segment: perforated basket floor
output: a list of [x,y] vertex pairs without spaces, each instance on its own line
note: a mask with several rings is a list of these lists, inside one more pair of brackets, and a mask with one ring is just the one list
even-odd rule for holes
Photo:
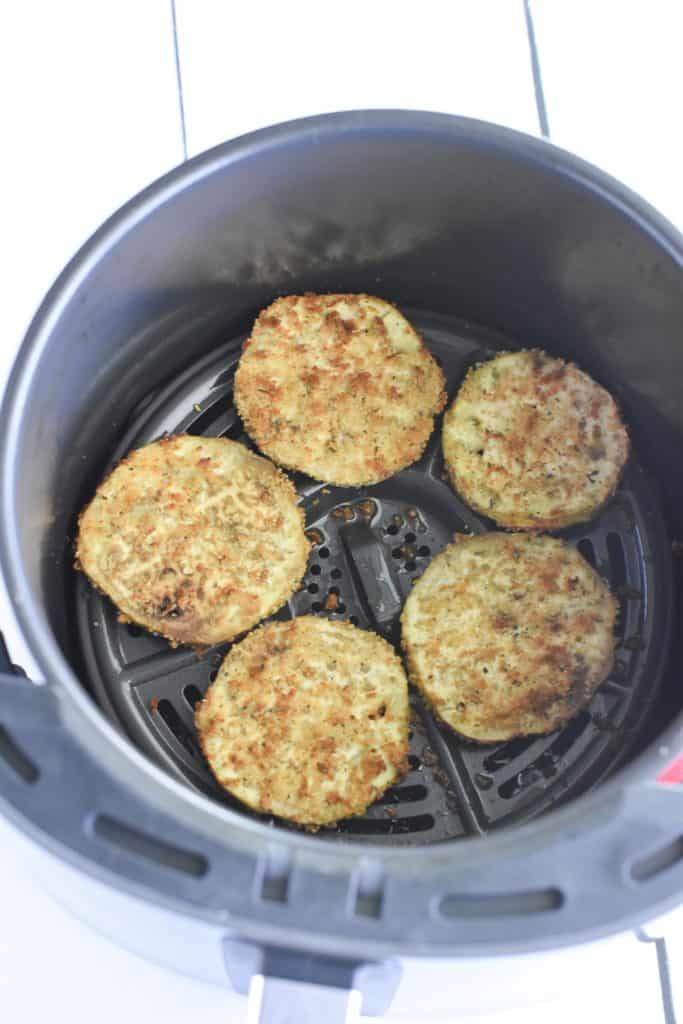
[[[398,843],[426,843],[481,833],[527,819],[595,784],[625,758],[634,745],[657,696],[662,653],[667,646],[665,605],[670,599],[670,573],[665,534],[646,475],[632,457],[615,497],[594,521],[560,532],[609,582],[621,602],[614,672],[596,693],[589,707],[561,730],[542,738],[521,739],[497,746],[476,746],[456,737],[427,711],[418,694],[412,693],[410,772],[363,815],[317,833],[320,838]],[[311,613],[344,619],[375,630],[397,645],[399,613],[413,582],[456,532],[484,532],[494,525],[469,511],[443,477],[439,421],[421,462],[378,486],[356,490],[327,486],[294,473],[314,547],[303,586],[277,618]],[[141,748],[187,784],[254,816],[217,786],[199,750],[193,727],[193,708],[214,676],[228,645],[199,654],[190,648],[172,649],[164,640],[119,622],[114,607],[79,574],[74,574],[77,632],[89,685],[105,710]],[[232,403],[232,377],[243,338],[239,337],[212,354],[139,408],[104,473],[129,450],[169,432],[231,437],[251,446]],[[511,343],[451,319],[407,311],[445,371],[451,398],[469,366]],[[275,819],[263,818],[278,828],[293,827]]]

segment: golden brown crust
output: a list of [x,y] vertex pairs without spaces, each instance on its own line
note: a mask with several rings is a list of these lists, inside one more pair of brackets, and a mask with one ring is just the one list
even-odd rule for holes
[[471,369],[443,420],[443,448],[446,465],[453,485],[473,509],[495,520],[499,525],[519,529],[556,529],[592,518],[614,492],[629,451],[628,436],[613,398],[578,367],[537,350],[504,353]]
[[306,825],[321,825],[364,812],[406,769],[409,720],[407,680],[400,660],[386,640],[344,622],[304,615],[288,622],[274,621],[254,631],[230,650],[204,700],[196,707],[195,720],[201,746],[217,781],[250,808]]
[[393,306],[381,299],[362,294],[308,295],[279,298],[260,314],[244,347],[235,378],[235,402],[248,432],[263,452],[284,466],[307,473],[314,478],[339,485],[358,486],[382,481],[419,459],[433,428],[434,416],[445,406],[444,376],[415,330]]
[[525,735],[544,734],[560,727],[586,705],[612,669],[617,603],[605,582],[574,548],[555,538],[530,534],[491,533],[459,540],[437,556],[410,593],[402,614],[402,645],[406,653],[409,675],[439,716],[460,735],[481,742],[498,742]]
[[155,442],[132,452],[108,476],[80,517],[76,551],[77,565],[119,607],[122,619],[139,623],[174,643],[214,644],[232,639],[281,607],[298,586],[305,571],[310,546],[304,532],[304,521],[292,482],[271,463],[231,440],[182,435]]

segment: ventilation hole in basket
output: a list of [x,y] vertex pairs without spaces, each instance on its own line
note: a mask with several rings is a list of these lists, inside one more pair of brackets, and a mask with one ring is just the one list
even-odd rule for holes
[[206,409],[199,409],[199,413],[193,421],[186,427],[184,432],[196,436],[219,436],[241,430],[241,424],[232,405],[225,409],[225,396],[216,395],[215,400]]
[[612,671],[609,678],[614,682],[620,684],[627,682],[629,674],[629,667],[626,661],[619,659],[615,659]]
[[409,560],[405,562],[405,569],[410,572],[414,571],[416,568],[416,562],[413,560]]
[[349,819],[339,823],[339,829],[340,833],[367,835],[391,835],[415,833],[430,830],[434,825],[434,818],[430,813],[403,818]]
[[627,578],[627,570],[624,550],[621,538],[617,533],[609,532],[606,538],[606,545],[608,551],[612,585],[616,587],[622,587],[626,584]]
[[329,589],[329,594],[336,595],[338,596],[340,593],[340,588],[337,586],[331,586]]
[[319,557],[323,559],[327,559],[330,554],[328,547],[321,547],[318,552]]
[[140,626],[133,624],[127,624],[127,631],[130,636],[136,638],[142,635],[142,629]]
[[595,569],[596,561],[594,546],[589,538],[584,538],[579,541],[577,546],[579,551],[586,561]]
[[223,429],[220,423],[218,424],[220,431],[217,436],[237,440],[242,432],[240,420],[238,418],[235,422],[227,424]]
[[339,603],[334,611],[337,613],[341,614],[345,613],[346,609],[346,607],[344,603]]
[[587,711],[583,711],[574,719],[569,724],[552,744],[528,765],[502,783],[498,788],[498,793],[504,799],[511,799],[516,797],[526,789],[535,785],[544,785],[558,773],[561,760],[569,751],[590,723],[591,719]]
[[393,558],[399,559],[403,557],[403,550],[401,547],[393,548],[391,553]]
[[349,621],[352,625],[357,626],[359,622],[357,616],[351,616]]
[[420,767],[421,762],[418,756],[413,754],[409,754],[407,758],[410,770],[414,771]]
[[386,528],[386,533],[390,535],[397,535],[399,527],[396,524],[392,523]]
[[413,543],[416,539],[416,534],[412,532],[407,532],[404,536],[405,541],[409,543]]
[[313,566],[312,564],[310,571],[312,575],[320,575],[322,571],[320,566],[316,564],[314,564]]
[[[213,407],[207,410],[205,416],[201,416],[187,427],[187,432],[196,436],[217,437],[228,437],[235,440],[243,433],[242,425],[234,409],[229,407],[221,412],[223,402],[216,402]],[[247,443],[253,448],[253,443],[247,439]]]
[[314,602],[311,606],[312,612],[316,613],[321,611],[323,607],[322,603],[318,602]]
[[317,594],[319,590],[319,586],[315,583],[312,583],[307,586],[308,593],[313,594]]
[[342,571],[338,568],[334,568],[331,572],[330,575],[332,579],[340,579],[342,575]]
[[588,711],[584,710],[571,721],[562,731],[558,737],[551,745],[549,750],[555,757],[560,758],[564,756],[571,748],[591,722],[591,718]]
[[498,789],[499,795],[504,799],[511,799],[517,796],[526,789],[534,785],[539,785],[545,782],[545,777],[540,767],[534,762],[504,782]]
[[208,869],[208,862],[202,855],[173,846],[106,815],[98,814],[93,823],[93,830],[95,835],[135,856],[143,858],[159,866],[181,872],[198,878],[203,876]]
[[427,788],[423,785],[418,784],[396,787],[391,787],[375,802],[380,805],[406,803],[416,802],[424,799],[427,795]]
[[181,718],[173,705],[169,700],[164,698],[158,701],[156,707],[157,711],[176,739],[190,755],[196,757],[198,752],[194,737]]
[[485,770],[492,773],[508,765],[536,742],[536,738],[521,738],[510,741],[495,750],[485,758],[482,764]]
[[209,677],[210,681],[212,682],[216,679],[217,675],[217,669],[214,669],[210,672]]
[[194,710],[199,703],[203,699],[203,695],[200,689],[191,683],[183,688],[183,694],[190,707]]
[[418,556],[425,557],[429,556],[430,552],[430,548],[426,545],[423,545],[418,548]]

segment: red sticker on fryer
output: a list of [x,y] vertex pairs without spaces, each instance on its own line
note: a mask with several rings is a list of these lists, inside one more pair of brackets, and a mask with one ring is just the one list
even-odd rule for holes
[[662,770],[657,776],[657,782],[667,784],[677,784],[683,782],[683,753],[681,753]]

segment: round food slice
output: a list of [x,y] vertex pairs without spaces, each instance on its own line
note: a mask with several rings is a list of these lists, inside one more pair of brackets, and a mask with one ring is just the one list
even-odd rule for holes
[[409,595],[402,614],[402,644],[406,653],[411,681],[419,687],[437,714],[461,736],[484,743],[503,741],[519,736],[547,733],[559,728],[585,706],[612,669],[617,603],[605,582],[574,548],[557,539],[542,535],[490,533],[469,537],[447,547],[432,562]]
[[409,714],[407,680],[401,661],[386,640],[344,622],[303,615],[289,622],[275,621],[257,629],[230,650],[204,700],[197,707],[195,720],[202,749],[218,782],[248,807],[305,825],[318,826],[363,813],[407,768]]
[[444,374],[413,327],[398,310],[384,300],[363,294],[309,295],[281,297],[259,315],[243,351],[235,377],[235,402],[248,432],[262,451],[281,465],[304,472],[318,480],[348,486],[372,485],[393,475],[419,458],[433,429],[435,415],[445,407]]
[[443,420],[443,449],[447,469],[453,485],[472,508],[506,527],[525,529],[555,529],[592,518],[614,491],[629,451],[628,435],[611,395],[576,366],[535,350],[504,353],[471,369]]
[[168,437],[131,452],[104,481],[80,517],[77,544],[77,564],[100,590],[110,597],[124,617],[168,638],[172,643],[214,644],[232,639],[281,607],[296,589],[304,574],[310,547],[304,532],[304,520],[292,482],[267,460],[231,440],[184,435]]

